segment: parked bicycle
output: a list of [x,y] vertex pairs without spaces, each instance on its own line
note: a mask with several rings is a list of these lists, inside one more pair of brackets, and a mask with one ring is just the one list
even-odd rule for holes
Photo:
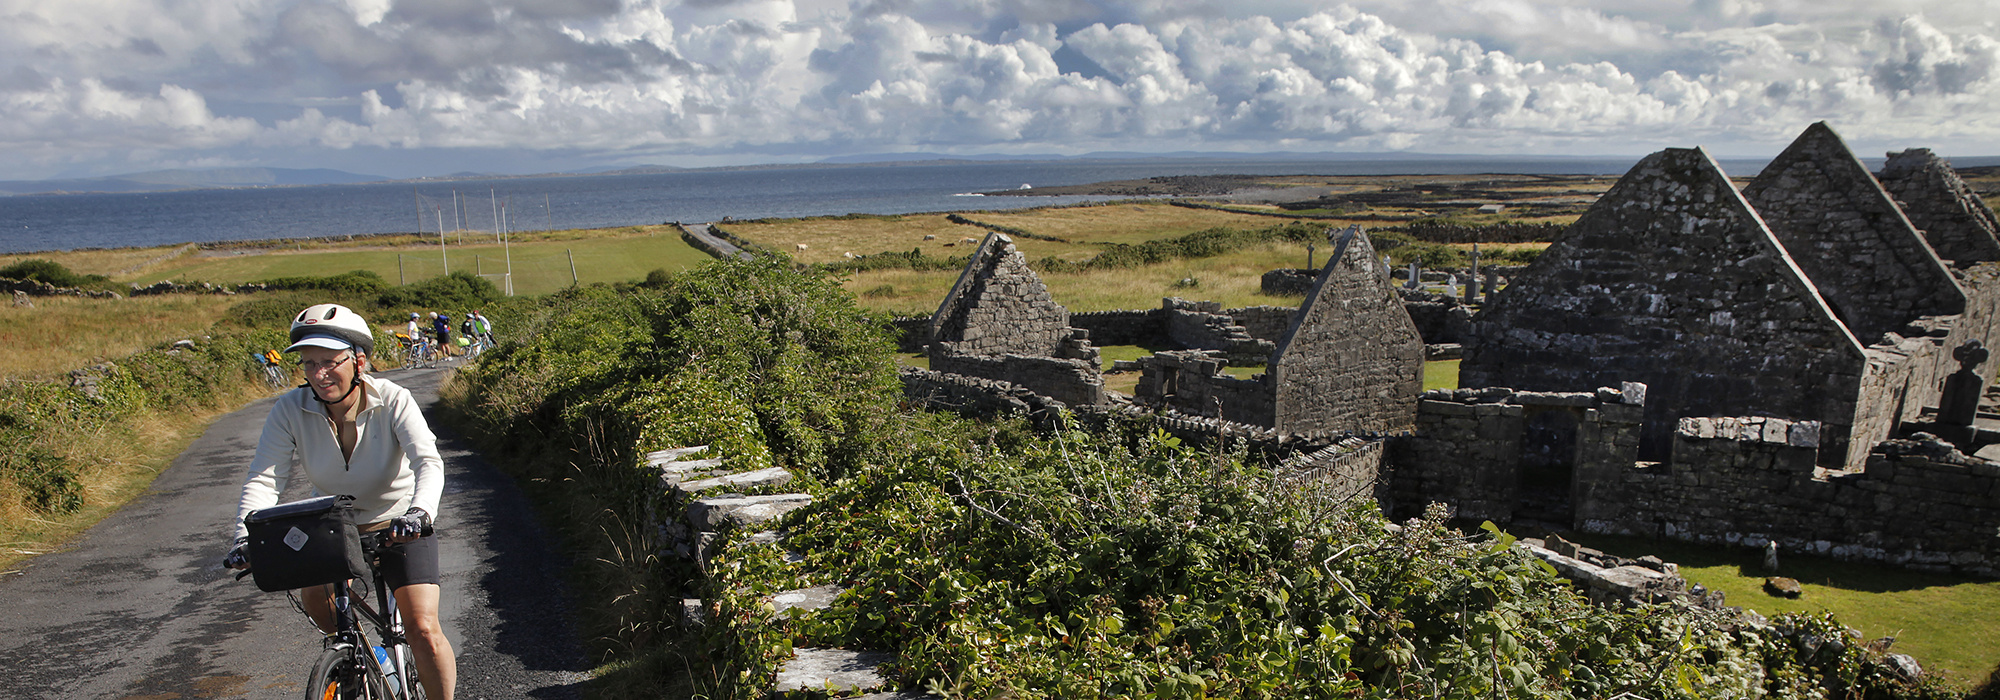
[[400,346],[403,357],[401,361],[403,365],[411,367],[433,367],[437,358],[433,343],[428,336],[421,334],[413,337],[401,332],[395,334],[400,342]]
[[[275,506],[253,512],[246,520],[253,528],[276,523],[267,537],[278,539],[277,546],[292,549],[287,562],[300,564],[286,569],[351,570],[351,564],[340,560],[358,551],[367,571],[366,579],[335,578],[332,582],[335,630],[324,638],[322,652],[311,669],[303,696],[308,700],[422,700],[426,698],[395,600],[380,567],[379,551],[389,543],[389,530],[359,536],[348,518],[344,523],[326,516],[346,507],[345,497],[329,496]],[[302,581],[327,579],[327,575],[280,573],[257,569],[258,553],[272,551],[272,547],[259,547],[258,530],[252,529],[251,567],[236,576],[256,575],[260,589],[292,591]],[[304,615],[304,608],[295,597],[292,602]],[[432,530],[426,526],[422,536],[432,536]],[[357,591],[355,581],[364,584]]]

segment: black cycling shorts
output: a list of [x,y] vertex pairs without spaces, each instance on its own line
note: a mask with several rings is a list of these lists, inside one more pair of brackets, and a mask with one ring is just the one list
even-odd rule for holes
[[391,591],[413,584],[440,584],[438,538],[434,535],[400,544],[393,544],[379,548],[380,570]]

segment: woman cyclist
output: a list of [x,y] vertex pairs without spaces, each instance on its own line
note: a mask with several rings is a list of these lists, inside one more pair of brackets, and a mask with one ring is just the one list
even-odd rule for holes
[[[297,462],[318,495],[338,494],[355,496],[354,509],[365,533],[389,529],[392,544],[383,549],[379,563],[403,615],[418,672],[428,699],[450,700],[455,684],[455,657],[439,623],[440,581],[436,538],[418,536],[436,513],[445,478],[434,436],[410,393],[396,384],[367,375],[368,357],[374,345],[371,329],[362,317],[338,304],[319,304],[302,311],[291,324],[289,352],[300,352],[306,384],[281,396],[268,415],[242,491],[236,521],[236,545],[224,561],[229,568],[248,569],[247,529],[241,522],[251,511],[274,505]],[[300,592],[305,609],[324,632],[334,632],[331,586],[316,586]]]

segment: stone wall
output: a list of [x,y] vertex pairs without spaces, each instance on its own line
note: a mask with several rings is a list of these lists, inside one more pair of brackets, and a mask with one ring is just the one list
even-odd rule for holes
[[1684,419],[1678,426],[1672,460],[1667,463],[1641,463],[1618,472],[1615,480],[1602,484],[1595,504],[1579,507],[1578,528],[1590,532],[1658,537],[1701,543],[1758,546],[1775,540],[1783,550],[1930,570],[1989,576],[2000,574],[2000,537],[1993,528],[2000,519],[2000,466],[1969,457],[1927,437],[1885,442],[1868,456],[1865,472],[1828,472],[1816,468],[1817,423],[1746,417]]
[[1387,482],[1382,478],[1386,439],[1376,438],[1348,437],[1321,449],[1300,453],[1283,461],[1274,472],[1277,480],[1294,485],[1310,484],[1320,494],[1339,500],[1358,498],[1373,498],[1379,502],[1388,496]]
[[1015,414],[1027,415],[1039,421],[1050,421],[1064,405],[1021,386],[1002,381],[906,367],[899,370],[905,399],[931,410],[948,410],[969,416],[985,418]]
[[1070,406],[1082,406],[1102,403],[1105,398],[1100,366],[1094,361],[1018,354],[990,355],[948,354],[932,352],[930,367],[932,371],[996,380],[1022,387]]
[[1275,346],[1274,342],[1253,337],[1243,326],[1237,325],[1232,317],[1224,314],[1218,301],[1190,301],[1177,298],[1162,299],[1162,316],[1165,320],[1168,339],[1175,345],[1184,349],[1218,351],[1229,364],[1239,366],[1254,366],[1269,364]]
[[1486,304],[1465,347],[1460,379],[1462,387],[1503,386],[1542,391],[1585,391],[1630,380],[1650,385],[1639,457],[1655,461],[1667,458],[1679,417],[1712,415],[1764,415],[1821,421],[1828,426],[1822,458],[1844,464],[1867,355],[1718,166],[1701,149],[1668,149],[1641,160],[1528,268]]
[[1306,269],[1282,268],[1268,271],[1262,275],[1260,282],[1260,291],[1264,294],[1274,296],[1305,296],[1309,291],[1318,271]]
[[[1619,389],[1602,388],[1592,392],[1531,392],[1497,388],[1426,391],[1418,404],[1414,433],[1391,443],[1391,498],[1384,508],[1400,517],[1419,514],[1431,501],[1451,504],[1460,519],[1510,522],[1520,514],[1559,522],[1578,499],[1597,498],[1601,492],[1594,483],[1604,469],[1629,468],[1636,453],[1646,391],[1644,385],[1628,384]],[[1560,499],[1546,504],[1536,499]]]
[[1088,330],[1093,344],[1100,346],[1124,345],[1159,346],[1167,343],[1162,309],[1120,310],[1071,313],[1070,326]]
[[1877,343],[1884,333],[1895,332],[1916,317],[1955,314],[1964,310],[1966,300],[1942,262],[1866,168],[1824,122],[1813,124],[1741,192],[1841,320],[1863,345]]
[[1949,165],[1926,149],[1911,149],[1890,154],[1878,176],[1879,182],[1901,205],[1912,224],[1919,228],[1939,257],[1962,266],[1976,262],[2000,261],[2000,221],[1982,199],[1971,190]]
[[1138,360],[1142,375],[1134,391],[1135,398],[1145,403],[1174,409],[1189,414],[1263,427],[1275,427],[1273,393],[1266,373],[1249,380],[1235,378],[1224,373],[1226,361],[1219,351],[1186,350],[1182,351],[1162,351]]
[[1474,313],[1458,297],[1399,287],[1398,292],[1404,301],[1404,306],[1425,343],[1432,344],[1464,343],[1471,330]]
[[1345,432],[1402,430],[1414,420],[1416,396],[1423,390],[1424,344],[1365,234],[1356,225],[1343,233],[1311,293],[1278,345],[1265,379],[1274,391],[1273,426],[1284,432]]
[[1242,327],[1251,337],[1274,343],[1281,339],[1290,326],[1293,318],[1299,310],[1295,307],[1261,305],[1222,310],[1222,313],[1234,320],[1235,324]]
[[73,288],[59,287],[35,280],[18,280],[10,278],[0,278],[0,293],[13,294],[18,292],[30,296],[69,296],[93,298],[121,298],[117,293],[103,290],[88,290]]

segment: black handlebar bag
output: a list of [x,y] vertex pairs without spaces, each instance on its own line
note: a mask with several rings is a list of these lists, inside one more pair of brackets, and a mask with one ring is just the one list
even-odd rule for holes
[[249,534],[248,548],[254,581],[261,591],[276,592],[332,583],[367,576],[368,570],[351,504],[353,499],[347,496],[325,496],[252,511],[245,519]]

